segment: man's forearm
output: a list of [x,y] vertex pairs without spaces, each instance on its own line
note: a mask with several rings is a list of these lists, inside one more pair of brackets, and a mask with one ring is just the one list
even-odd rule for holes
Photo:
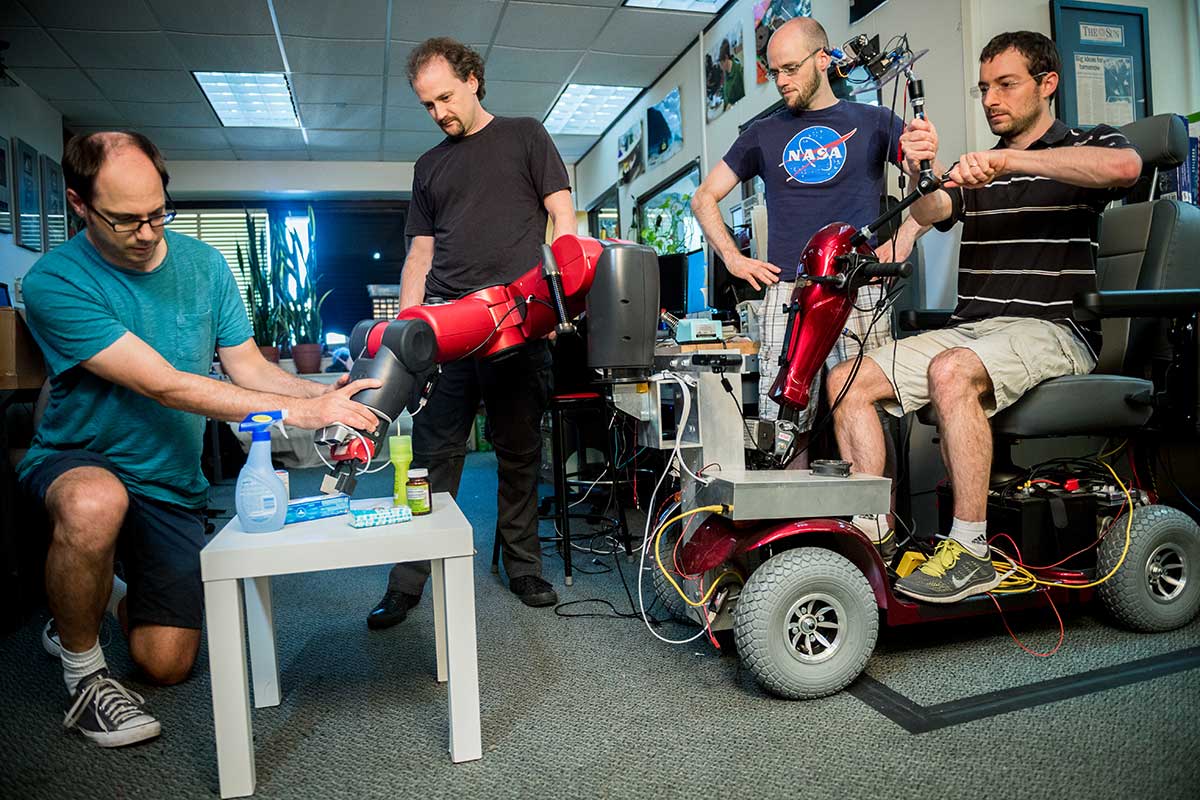
[[275,364],[266,361],[265,364],[259,367],[249,380],[237,381],[236,386],[253,391],[296,397],[315,397],[325,393],[327,385],[302,378],[281,368]]
[[[289,408],[300,396],[288,396],[283,393],[258,391],[181,371],[171,370],[158,384],[150,388],[148,395],[154,400],[167,407],[226,421],[239,421],[252,412]],[[303,381],[292,376],[293,380],[317,386],[308,381]]]
[[418,262],[410,262],[405,265],[402,272],[400,292],[400,311],[409,307],[421,304],[424,299],[426,278],[431,265]]
[[566,215],[559,215],[554,217],[553,222],[553,241],[564,235],[577,234],[578,228],[573,212],[569,217]]
[[926,229],[930,226],[948,218],[952,212],[953,208],[949,195],[943,190],[937,190],[915,202],[910,208],[910,217],[916,223]]
[[1014,150],[1006,152],[1005,174],[1015,173],[1045,177],[1072,185],[1088,188],[1107,188],[1129,186],[1136,182],[1141,173],[1141,159],[1134,150],[1088,146],[1031,150]]
[[704,234],[705,239],[720,255],[723,260],[727,263],[737,255],[739,251],[736,243],[729,234],[724,223],[716,200],[702,190],[698,190],[693,197],[691,206],[694,214]]

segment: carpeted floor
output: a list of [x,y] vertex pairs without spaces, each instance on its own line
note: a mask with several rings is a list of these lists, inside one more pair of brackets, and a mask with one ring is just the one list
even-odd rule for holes
[[[645,797],[725,797],[1100,798],[1200,796],[1200,672],[1195,661],[1107,684],[1095,678],[1066,699],[974,719],[1006,708],[994,699],[1033,697],[1027,686],[1175,653],[1195,653],[1200,643],[1200,620],[1172,633],[1148,637],[1114,629],[1096,611],[1068,616],[1066,641],[1056,657],[1041,660],[1022,653],[996,617],[884,633],[861,687],[824,700],[794,703],[767,697],[733,657],[700,642],[675,648],[655,641],[637,620],[566,619],[521,605],[489,567],[495,516],[495,461],[489,454],[472,454],[458,500],[477,531],[476,571],[484,758],[457,766],[448,760],[445,688],[435,683],[431,604],[427,600],[398,628],[369,633],[363,620],[385,584],[386,567],[276,578],[273,584],[283,690],[281,706],[254,711],[259,798],[452,797],[456,798]],[[43,613],[0,642],[0,798],[213,798],[218,793],[206,653],[202,647],[195,676],[181,686],[158,689],[133,683],[163,722],[163,736],[142,746],[107,752],[61,730],[64,695],[59,667],[39,647]],[[630,607],[615,571],[586,576],[578,570],[612,568],[612,557],[595,564],[580,553],[574,587],[561,586],[562,562],[548,556],[545,576],[557,584],[562,601],[602,597],[626,612]],[[938,723],[914,734],[859,696],[879,685]],[[1034,649],[1053,646],[1059,631],[1049,613],[1033,612],[1010,620],[1018,634]],[[107,658],[117,675],[130,672],[126,645],[114,622],[105,631]],[[363,480],[358,496],[390,493],[390,471]],[[945,710],[991,692],[960,725]],[[313,471],[293,474],[293,495],[314,489],[320,476]],[[232,508],[231,486],[217,488],[214,505]],[[679,636],[689,630],[672,624],[663,632]]]

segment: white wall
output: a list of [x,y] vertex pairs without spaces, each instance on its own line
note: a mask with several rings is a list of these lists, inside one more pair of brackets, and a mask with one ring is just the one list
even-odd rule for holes
[[[24,84],[16,87],[0,87],[0,135],[10,140],[10,162],[11,158],[11,139],[20,138],[42,154],[46,154],[57,162],[61,163],[63,143],[62,115]],[[17,277],[22,276],[41,254],[16,246],[13,234],[0,234],[0,282],[8,283],[12,287]],[[12,167],[10,163],[10,182],[12,179]]]
[[380,199],[407,197],[411,190],[414,164],[410,162],[276,161],[168,161],[172,198],[193,200],[214,199],[253,199],[299,197],[316,199],[325,196],[353,197],[358,196]]

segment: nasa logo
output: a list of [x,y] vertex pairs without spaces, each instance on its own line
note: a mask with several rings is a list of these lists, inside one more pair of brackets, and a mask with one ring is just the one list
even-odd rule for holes
[[843,136],[827,126],[815,125],[800,131],[785,146],[781,165],[789,175],[788,181],[794,180],[807,185],[821,184],[832,179],[841,171],[846,159],[846,143],[857,131],[857,127]]

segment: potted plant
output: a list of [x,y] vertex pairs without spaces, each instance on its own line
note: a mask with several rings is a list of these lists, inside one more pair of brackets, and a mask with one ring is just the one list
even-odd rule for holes
[[314,214],[310,206],[308,212],[307,247],[303,246],[299,235],[294,229],[289,231],[282,220],[276,220],[272,227],[272,261],[280,268],[284,287],[282,309],[289,333],[292,357],[298,373],[311,373],[320,371],[323,332],[320,311],[331,290],[318,294],[319,276],[317,272],[315,250],[316,243]]
[[246,280],[245,300],[253,331],[254,340],[267,360],[277,363],[280,357],[280,345],[287,334],[280,292],[280,271],[274,263],[265,259],[265,231],[257,229],[250,212],[246,212],[246,219],[248,248],[244,254],[241,245],[237,243],[237,257],[239,270]]

